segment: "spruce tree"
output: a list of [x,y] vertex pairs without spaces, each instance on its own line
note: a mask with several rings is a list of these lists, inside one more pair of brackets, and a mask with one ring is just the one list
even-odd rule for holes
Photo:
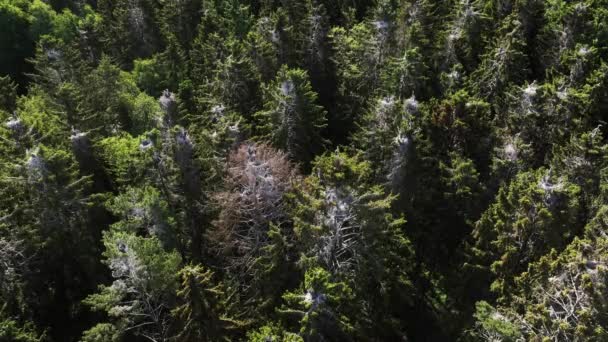
[[277,148],[284,150],[291,159],[305,165],[311,161],[315,155],[321,152],[325,144],[325,140],[322,134],[326,124],[326,112],[317,102],[318,95],[312,90],[307,73],[300,69],[290,69],[283,65],[277,75],[276,79],[264,88],[264,109],[254,115],[259,121],[259,137],[268,140]]

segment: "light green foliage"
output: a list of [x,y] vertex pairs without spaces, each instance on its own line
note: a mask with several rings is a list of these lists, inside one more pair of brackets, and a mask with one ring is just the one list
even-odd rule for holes
[[23,326],[6,316],[4,312],[4,308],[2,308],[0,312],[0,340],[4,341],[25,342],[41,342],[45,341],[45,334],[41,335],[36,332],[31,324],[27,324]]
[[114,280],[111,286],[101,286],[98,294],[90,295],[84,302],[95,310],[101,310],[106,312],[120,332],[132,331],[131,333],[158,338],[165,338],[168,333],[168,312],[175,300],[175,294],[178,287],[177,272],[182,258],[175,252],[168,252],[164,250],[159,240],[153,237],[141,237],[130,233],[114,231],[105,232],[103,240],[105,246],[104,257],[104,263],[111,269]]
[[167,79],[166,70],[164,70],[162,64],[160,64],[159,60],[162,56],[156,55],[148,59],[143,59],[135,60],[132,73],[134,79],[138,86],[148,94],[155,96],[161,94],[162,91],[167,88],[165,80]]
[[306,340],[339,339],[348,339],[354,329],[351,322],[351,316],[355,312],[349,312],[349,303],[353,298],[353,291],[346,283],[332,281],[330,273],[321,268],[311,268],[306,272],[303,283],[298,291],[285,293],[283,297],[287,305],[278,311],[284,315],[293,315],[299,319],[299,334]]
[[154,128],[157,126],[160,119],[161,110],[156,99],[149,96],[142,92],[135,97],[133,99],[129,109],[130,132],[134,134],[141,134]]
[[79,31],[84,25],[80,20],[77,15],[73,14],[70,10],[65,9],[60,13],[58,13],[53,23],[53,28],[52,35],[65,42],[69,42],[72,41],[78,37],[80,33]]
[[515,342],[519,340],[522,334],[519,330],[517,325],[509,321],[509,319],[495,309],[489,304],[486,302],[482,301],[477,303],[476,304],[476,311],[474,315],[476,321],[476,325],[475,329],[472,333],[471,339],[474,341],[491,341],[496,340],[508,342]]
[[144,137],[140,137],[134,138],[127,134],[121,136],[109,137],[102,140],[99,143],[100,154],[108,166],[108,170],[116,177],[117,182],[122,185],[125,185],[140,179],[146,171],[146,167],[149,163],[148,158],[142,158],[139,156],[148,156],[150,153],[148,149],[148,144],[150,149],[154,149],[154,143],[151,139]]
[[0,3],[0,26],[5,33],[0,38],[0,45],[5,47],[0,55],[0,61],[3,66],[0,69],[0,75],[10,75],[24,86],[26,81],[22,73],[31,71],[31,66],[27,64],[27,59],[33,57],[36,43],[41,36],[49,35],[67,42],[76,38],[78,34],[79,19],[67,9],[58,14],[50,5],[41,0],[25,1],[13,1],[5,0]]
[[31,132],[36,139],[40,140],[60,146],[67,146],[69,143],[69,133],[66,128],[68,124],[64,115],[61,111],[43,91],[32,91],[28,97],[20,98],[17,104],[16,117],[21,120],[26,127],[32,130]]
[[273,323],[266,325],[257,330],[248,333],[248,341],[255,342],[264,342],[270,340],[274,341],[297,342],[302,342],[303,338],[299,335],[295,333],[286,332],[284,329],[277,325]]
[[92,328],[84,332],[81,341],[84,342],[111,342],[120,341],[120,333],[113,324],[105,323],[100,323]]
[[58,13],[48,4],[40,0],[33,0],[29,6],[28,11],[31,17],[30,32],[31,37],[35,40],[44,35],[51,35],[56,38],[60,39],[65,42],[70,42],[78,36],[79,18],[68,9],[65,9]]
[[31,16],[31,25],[30,29],[32,37],[38,37],[45,34],[52,32],[54,23],[57,18],[57,14],[51,7],[51,6],[44,2],[39,0],[35,0],[30,4],[28,11]]
[[143,235],[153,236],[162,242],[165,248],[175,247],[176,239],[174,226],[175,224],[174,220],[171,216],[167,203],[163,200],[159,191],[149,186],[145,186],[142,188],[128,188],[122,193],[111,199],[106,205],[109,211],[116,216],[122,219],[111,226],[111,230]]

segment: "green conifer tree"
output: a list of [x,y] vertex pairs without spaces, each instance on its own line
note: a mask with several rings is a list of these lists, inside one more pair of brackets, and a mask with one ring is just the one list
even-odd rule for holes
[[264,88],[264,109],[254,115],[259,121],[259,137],[270,141],[272,145],[285,151],[292,160],[307,164],[313,159],[315,155],[321,152],[325,144],[325,140],[321,134],[326,125],[326,112],[317,102],[317,95],[312,89],[306,72],[300,69],[289,69],[284,65],[277,75],[276,79]]

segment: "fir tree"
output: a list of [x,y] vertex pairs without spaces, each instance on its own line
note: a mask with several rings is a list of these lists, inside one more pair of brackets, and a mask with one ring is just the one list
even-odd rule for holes
[[317,102],[317,94],[312,90],[307,73],[299,69],[289,69],[284,65],[277,75],[276,79],[265,88],[265,102],[263,111],[256,113],[256,117],[260,120],[260,137],[268,140],[276,147],[284,150],[292,160],[308,164],[322,149],[325,144],[325,140],[321,134],[326,125],[326,112]]

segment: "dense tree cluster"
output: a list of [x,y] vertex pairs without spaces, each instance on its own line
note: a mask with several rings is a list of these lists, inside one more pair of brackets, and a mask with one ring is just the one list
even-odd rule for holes
[[608,0],[369,0],[0,0],[0,341],[470,341],[608,341]]

